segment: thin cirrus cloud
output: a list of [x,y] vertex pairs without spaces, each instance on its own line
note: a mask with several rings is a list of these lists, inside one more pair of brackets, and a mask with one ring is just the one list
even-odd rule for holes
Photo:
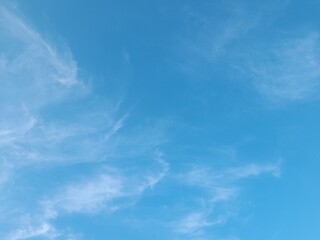
[[[205,239],[207,230],[226,224],[235,213],[226,208],[235,202],[242,190],[236,184],[243,179],[268,174],[276,177],[280,176],[280,164],[254,164],[218,171],[211,168],[202,168],[198,166],[182,174],[178,181],[161,151],[162,143],[168,139],[161,126],[134,126],[130,124],[131,110],[122,113],[118,103],[109,99],[96,99],[92,90],[80,76],[81,72],[68,47],[64,44],[50,42],[24,20],[7,8],[1,7],[0,12],[1,53],[0,58],[0,170],[0,185],[2,206],[0,206],[0,237],[6,240],[13,240],[38,238],[43,239],[82,239],[68,229],[59,229],[59,220],[69,216],[99,216],[119,212],[135,206],[144,195],[152,191],[169,175],[170,185],[165,188],[173,194],[164,198],[179,198],[179,192],[174,190],[182,182],[189,190],[197,192],[189,198],[191,204],[185,207],[183,213],[169,217],[170,234],[187,239]],[[234,25],[238,18],[234,17],[226,26],[221,35],[206,42],[205,46],[211,46],[211,53],[216,54],[214,58],[221,55],[228,44],[234,41],[237,37],[249,31],[255,25],[246,20]],[[199,54],[200,58],[211,63],[215,61],[210,54],[201,56],[202,52],[192,48]],[[174,213],[177,205],[168,203],[166,207]],[[153,208],[164,209],[155,201]],[[126,52],[126,61],[131,61]],[[162,222],[161,216],[155,216]]]
[[44,211],[45,212],[54,217],[60,213],[96,213],[102,210],[111,211],[111,212],[129,206],[137,200],[146,190],[151,189],[165,177],[169,170],[169,165],[162,157],[160,153],[158,153],[154,157],[157,164],[156,170],[151,171],[147,170],[142,176],[132,173],[124,172],[119,169],[103,169],[101,173],[82,182],[67,184],[63,189],[47,200],[43,201]]
[[[17,163],[18,159],[33,160],[38,157],[43,158],[38,150],[28,151],[27,144],[47,144],[52,143],[51,138],[64,138],[61,134],[57,134],[59,127],[57,123],[46,123],[40,115],[40,111],[46,108],[47,105],[64,100],[85,91],[83,84],[78,80],[77,76],[78,68],[68,49],[59,52],[47,42],[32,28],[21,19],[6,8],[0,7],[0,29],[2,45],[1,49],[0,90],[0,110],[2,116],[0,122],[0,147],[4,155],[3,161],[11,157],[11,163]],[[65,134],[65,129],[61,129]]]
[[56,229],[53,222],[63,216],[73,214],[102,214],[108,212],[113,212],[130,207],[137,202],[144,192],[151,189],[166,176],[169,167],[167,163],[156,155],[157,160],[160,165],[160,170],[147,173],[143,176],[139,176],[122,172],[118,169],[103,169],[101,173],[88,177],[84,180],[71,183],[67,183],[59,190],[53,196],[45,198],[39,201],[38,213],[36,213],[30,218],[24,218],[19,228],[8,235],[6,239],[11,240],[28,239],[32,237],[41,237],[48,239],[60,237],[66,238],[71,234],[65,231]]
[[[146,152],[142,147],[134,146],[133,141],[127,142],[128,136],[117,136],[118,132],[122,130],[130,111],[122,115],[119,110],[119,104],[108,99],[96,100],[90,92],[90,87],[78,77],[80,71],[68,47],[59,48],[47,41],[35,30],[23,20],[7,8],[0,7],[0,23],[1,41],[5,42],[1,49],[0,90],[0,110],[1,114],[0,125],[0,147],[3,154],[2,165],[26,165],[36,162],[68,162],[101,161],[110,156],[119,155],[115,152],[116,146],[123,144],[127,149],[141,153]],[[157,139],[148,137],[146,132],[139,129],[141,135],[131,131],[131,135],[135,135],[137,140],[143,137],[148,139],[152,147],[156,146]],[[155,135],[155,132],[149,133]]]
[[197,212],[193,212],[184,217],[174,224],[175,231],[179,234],[185,235],[189,237],[192,237],[192,239],[196,238],[199,239],[197,238],[205,239],[202,237],[206,234],[204,229],[209,228],[213,228],[217,225],[218,225],[222,223],[223,219],[218,218],[213,221],[208,220],[208,216],[209,214],[203,211],[199,211]]
[[[54,47],[41,37],[41,35],[28,25],[21,19],[4,7],[0,7],[0,16],[1,32],[4,37],[6,37],[6,44],[10,39],[12,45],[19,43],[19,48],[17,51],[13,51],[13,56],[10,54],[2,56],[1,63],[2,71],[5,67],[7,72],[21,73],[15,70],[17,69],[25,71],[31,68],[30,74],[33,75],[33,82],[40,81],[39,77],[44,77],[46,74],[47,80],[46,84],[51,81],[53,85],[55,81],[68,86],[78,83],[77,75],[78,69],[76,64],[72,57],[71,53],[68,49],[64,49],[62,54],[55,49]],[[40,59],[45,60],[41,63]]]
[[[205,6],[209,9],[211,9],[210,14],[203,14],[197,10],[196,6],[186,6],[184,12],[186,33],[192,33],[191,35],[187,34],[180,38],[179,46],[176,51],[178,56],[178,69],[184,73],[202,78],[212,78],[212,71],[215,71],[219,63],[225,56],[230,55],[233,50],[234,44],[237,44],[237,41],[249,33],[258,26],[260,22],[261,15],[260,11],[254,12],[241,3],[235,2],[224,2],[218,1]],[[215,14],[219,15],[221,11],[225,14],[225,18],[217,21],[215,18]]]
[[[276,33],[268,33],[271,27],[276,29],[277,18],[284,13],[290,1],[281,2],[271,1],[262,6],[248,6],[242,2],[238,3],[220,3],[211,12],[218,10],[224,12],[225,19],[216,19],[197,12],[196,7],[186,7],[186,29],[193,35],[187,35],[183,38],[178,55],[182,56],[178,66],[183,72],[201,78],[212,78],[212,73],[226,67],[231,71],[245,71],[245,78],[250,80],[250,84],[254,86],[257,92],[269,102],[273,104],[280,104],[310,100],[317,98],[320,76],[319,31],[304,31],[304,33],[282,33],[278,39],[258,39],[252,44],[252,38],[256,32],[263,32],[269,36]],[[217,65],[223,61],[223,66]]]
[[[2,214],[0,221],[8,230],[0,232],[0,236],[9,240],[28,239],[38,237],[49,239],[57,238],[72,239],[72,235],[55,227],[53,221],[65,214],[83,214],[113,211],[133,205],[146,190],[154,188],[167,174],[170,165],[163,159],[158,149],[161,141],[158,137],[163,135],[154,127],[147,126],[147,131],[132,128],[127,135],[121,133],[129,116],[130,111],[124,114],[119,113],[119,105],[108,99],[97,100],[93,97],[87,84],[79,78],[79,68],[68,47],[64,46],[59,48],[48,41],[24,20],[5,7],[0,7],[0,16],[1,51],[0,60],[0,144],[1,156],[0,188],[3,194],[1,198],[4,203],[0,210]],[[77,183],[70,180],[77,176],[68,176],[57,190],[49,189],[39,194],[29,195],[33,204],[20,204],[18,199],[24,190],[19,193],[11,189],[13,183],[22,185],[18,188],[32,189],[35,187],[32,181],[19,181],[19,176],[29,169],[34,174],[40,174],[39,167],[48,171],[62,165],[66,166],[84,162],[97,164],[90,168],[97,169]],[[138,173],[130,173],[105,162],[113,158],[122,159],[129,156],[142,158],[145,166],[140,168]],[[39,189],[43,189],[49,180],[38,185]],[[7,223],[4,216],[10,216],[11,220]],[[141,143],[147,139],[148,144]],[[13,212],[9,208],[18,210]]]
[[[6,118],[2,118],[0,131],[3,134],[15,133],[12,125],[25,126],[21,131],[28,131],[34,121],[34,116],[35,112],[45,105],[65,98],[69,91],[79,92],[81,83],[78,79],[78,68],[70,52],[67,48],[59,51],[46,41],[34,30],[21,19],[4,7],[0,7],[0,28],[2,47],[0,48],[1,52],[1,66],[0,71],[1,83],[1,111]],[[5,124],[12,121],[11,125]]]
[[35,237],[45,237],[49,239],[53,239],[58,236],[57,235],[54,229],[50,225],[46,223],[42,223],[41,225],[37,227],[33,227],[29,226],[28,228],[23,229],[19,229],[14,233],[7,237],[8,240],[16,240],[31,239]]
[[256,49],[257,54],[250,60],[249,70],[254,81],[254,84],[262,95],[266,97],[269,100],[276,103],[287,102],[293,102],[307,100],[315,98],[320,88],[320,57],[318,53],[320,48],[319,41],[319,34],[316,32],[310,32],[302,36],[279,40],[267,48],[264,46],[260,49]]
[[272,164],[250,164],[245,166],[215,171],[213,169],[206,167],[195,167],[181,176],[180,180],[192,189],[199,189],[203,192],[198,197],[198,203],[195,209],[183,216],[178,220],[173,222],[172,227],[178,235],[182,235],[191,239],[206,239],[206,230],[227,224],[229,219],[237,215],[237,214],[232,208],[241,192],[241,188],[237,186],[240,180],[255,177],[259,177],[264,174],[270,175],[274,177],[279,177],[281,173],[280,161]]
[[[68,214],[96,214],[114,211],[132,206],[147,190],[152,189],[166,176],[169,169],[169,164],[165,161],[156,157],[157,165],[151,169],[151,166],[146,166],[140,169],[137,174],[122,172],[115,169],[114,171],[104,170],[98,170],[104,173],[95,174],[90,177],[85,177],[85,180],[74,183],[66,183],[54,194],[43,199],[35,198],[36,203],[35,210],[20,213],[22,216],[26,214],[34,214],[34,218],[39,219],[36,225],[32,224],[34,219],[30,222],[23,221],[22,223],[17,223],[16,226],[19,226],[19,232],[12,235],[19,236],[12,239],[24,239],[24,236],[35,235],[36,233],[40,236],[47,237],[52,234],[54,227],[50,222],[57,219],[61,216]],[[47,231],[43,231],[43,225],[48,226]],[[69,161],[69,159],[62,155],[62,159]],[[139,155],[142,156],[140,151]]]

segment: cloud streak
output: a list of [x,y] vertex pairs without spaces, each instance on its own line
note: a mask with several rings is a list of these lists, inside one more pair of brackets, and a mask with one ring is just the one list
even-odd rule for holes
[[[28,239],[38,237],[53,239],[57,236],[67,238],[68,234],[56,229],[54,223],[60,216],[71,214],[97,214],[101,212],[110,212],[133,206],[147,190],[152,189],[166,176],[169,170],[169,164],[163,159],[160,149],[160,130],[155,130],[150,126],[146,126],[142,129],[133,127],[126,133],[122,133],[131,111],[122,114],[118,105],[111,100],[94,98],[89,86],[79,76],[80,70],[72,56],[70,49],[65,45],[59,47],[46,40],[38,31],[12,11],[4,7],[0,7],[0,44],[0,70],[0,156],[0,190],[4,189],[2,198],[8,205],[18,209],[15,213],[7,209],[1,209],[4,215],[12,215],[16,219],[3,224],[13,231],[9,234],[1,232],[1,237],[9,240]],[[60,188],[47,190],[35,195],[28,193],[28,197],[33,202],[19,205],[19,194],[12,191],[7,183],[16,181],[20,188],[32,189],[28,180],[19,183],[19,174],[30,171],[41,176],[41,170],[56,174],[53,170],[63,166],[76,166],[84,168],[80,163],[86,163],[93,170],[89,173],[84,170],[82,178],[75,182],[74,178],[80,177],[76,174],[65,175]],[[122,167],[123,162],[128,162],[129,158],[139,158],[144,167],[130,169],[133,165]],[[48,179],[37,187],[50,183]],[[115,159],[120,159],[120,163],[115,164]]]
[[206,239],[206,229],[213,228],[220,225],[225,225],[232,216],[236,215],[236,211],[230,210],[237,200],[237,198],[241,192],[241,188],[237,185],[241,179],[245,179],[260,176],[263,174],[270,174],[275,177],[280,177],[280,163],[279,163],[260,165],[262,164],[251,164],[241,167],[217,171],[207,167],[195,167],[185,174],[180,177],[181,181],[192,189],[200,189],[202,193],[198,195],[198,204],[196,205],[196,209],[188,213],[179,220],[172,223],[172,229],[180,235],[185,235],[185,237],[193,239],[195,238]]
[[[205,3],[205,8],[210,9],[210,14],[198,11],[198,6],[191,6],[187,5],[184,9],[185,17],[186,33],[191,33],[183,36],[180,40],[178,50],[178,63],[177,67],[184,73],[192,75],[202,78],[212,78],[212,72],[214,72],[218,66],[220,62],[225,60],[227,56],[232,55],[234,51],[234,45],[259,25],[261,16],[261,11],[256,11],[254,12],[242,3],[236,2],[217,1],[209,4]],[[219,14],[224,13],[224,18],[217,21],[214,16]]]
[[316,32],[311,32],[302,36],[281,40],[268,47],[264,46],[256,51],[258,54],[251,59],[249,69],[254,80],[254,84],[262,95],[272,102],[276,103],[287,102],[294,102],[307,100],[317,98],[316,94],[319,92],[320,86],[320,57],[318,53],[320,48],[319,39],[319,34]]
[[88,214],[92,215],[97,214],[109,213],[128,208],[135,204],[142,196],[146,191],[151,190],[165,177],[168,171],[169,167],[168,163],[162,159],[158,158],[159,154],[156,155],[160,168],[154,171],[147,172],[143,174],[132,174],[126,173],[122,170],[113,168],[106,168],[100,169],[100,174],[95,174],[80,181],[68,183],[63,186],[52,196],[46,198],[39,202],[39,213],[35,214],[30,218],[24,219],[19,229],[9,234],[6,239],[10,240],[27,239],[34,237],[43,237],[47,239],[53,239],[58,236],[61,237],[67,237],[68,233],[58,230],[54,227],[53,222],[63,215],[78,214]]
[[[47,82],[57,82],[64,85],[69,86],[79,83],[78,78],[78,68],[75,62],[69,49],[64,49],[62,54],[57,51],[52,45],[41,37],[41,35],[29,26],[21,19],[4,7],[0,7],[0,15],[1,33],[9,39],[20,43],[20,49],[23,45],[23,51],[18,53],[18,57],[14,57],[15,61],[9,61],[14,58],[2,58],[1,66],[6,66],[7,72],[17,71],[13,68],[18,68],[23,70],[27,70],[26,68],[32,67],[32,74],[37,77],[40,77],[46,74],[48,79]],[[39,64],[43,65],[41,71]],[[45,60],[43,63],[40,59]]]
[[[0,119],[0,189],[5,207],[1,207],[0,225],[5,225],[5,232],[0,232],[0,239],[13,240],[39,238],[46,239],[74,239],[77,235],[72,235],[67,230],[58,228],[58,221],[71,215],[96,215],[116,213],[136,205],[143,196],[153,192],[164,179],[171,176],[168,191],[174,191],[172,195],[163,198],[179,196],[175,191],[175,186],[182,183],[186,189],[199,193],[185,200],[189,204],[179,216],[170,221],[170,225],[179,236],[195,239],[203,239],[208,229],[225,224],[233,213],[227,208],[234,203],[241,192],[238,184],[241,180],[266,174],[280,177],[280,164],[252,164],[237,168],[218,170],[208,167],[196,167],[182,174],[177,184],[175,175],[170,175],[170,166],[161,150],[161,146],[167,139],[161,126],[127,124],[131,116],[131,110],[125,112],[113,100],[95,98],[93,91],[80,76],[81,71],[67,46],[49,41],[23,19],[7,8],[0,7],[0,111],[2,115]],[[196,52],[201,60],[212,64],[230,43],[253,28],[255,23],[250,23],[246,20],[234,24],[242,13],[238,13],[222,28],[220,36],[213,36],[204,44],[208,51],[201,49],[190,49]],[[174,210],[175,204],[166,207]],[[125,56],[126,60],[130,61],[129,56]],[[5,222],[10,217],[9,223]]]
[[32,28],[20,18],[5,7],[0,7],[0,30],[2,46],[0,49],[1,54],[0,75],[0,111],[2,116],[0,122],[0,148],[3,154],[3,159],[10,159],[10,163],[26,162],[35,158],[38,153],[37,150],[33,151],[27,150],[32,148],[25,146],[32,144],[39,139],[42,145],[49,144],[51,134],[47,129],[51,127],[44,119],[43,111],[49,104],[56,104],[60,101],[64,101],[69,98],[73,98],[86,92],[84,85],[78,78],[78,68],[68,48],[65,48],[59,51],[52,46],[49,42],[45,40]]
[[59,235],[55,232],[55,231],[52,226],[46,223],[43,223],[39,225],[41,226],[35,227],[29,226],[29,227],[17,230],[16,232],[8,236],[7,240],[16,240],[31,239],[35,237],[44,237],[48,239],[53,239]]
[[145,170],[143,174],[139,173],[131,173],[115,168],[107,168],[101,169],[102,173],[96,174],[92,177],[88,178],[81,182],[72,183],[65,186],[53,197],[43,202],[45,212],[49,214],[48,216],[54,216],[54,218],[61,213],[63,214],[78,213],[98,213],[102,211],[112,212],[129,206],[136,202],[145,191],[152,189],[166,176],[169,170],[169,165],[166,161],[162,159],[161,154],[157,153],[155,157],[158,163],[154,170],[149,169]]

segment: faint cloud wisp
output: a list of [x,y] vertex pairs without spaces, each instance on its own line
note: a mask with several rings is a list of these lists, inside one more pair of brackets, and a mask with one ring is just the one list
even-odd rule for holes
[[260,93],[273,103],[290,102],[302,101],[315,98],[320,89],[320,56],[318,53],[320,48],[319,39],[319,33],[313,32],[301,37],[292,38],[280,41],[276,44],[272,44],[268,47],[264,46],[263,50],[259,49],[255,52],[259,53],[249,61],[252,63],[249,66],[250,73],[253,77],[254,83]]

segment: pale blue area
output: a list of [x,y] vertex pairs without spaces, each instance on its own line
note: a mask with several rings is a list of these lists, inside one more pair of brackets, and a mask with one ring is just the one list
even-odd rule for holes
[[[320,180],[319,170],[320,92],[320,61],[319,2],[311,0],[307,1],[180,1],[115,0],[69,1],[30,0],[26,1],[0,1],[1,5],[13,16],[0,18],[0,111],[0,153],[1,157],[0,188],[0,238],[5,240],[24,239],[86,239],[90,240],[153,239],[283,240],[316,239],[320,237],[318,223],[320,219],[320,194],[317,184]],[[15,32],[20,27],[8,19],[19,19],[55,49],[57,58],[47,59],[50,54],[37,37]],[[76,68],[79,86],[56,85],[61,76],[69,76],[60,63],[68,69]],[[183,219],[193,213],[197,213],[190,223],[182,225]],[[219,189],[226,194],[230,190],[232,194],[224,198],[218,194]],[[8,33],[6,26],[12,27],[12,32]],[[25,55],[21,49],[30,49]],[[55,214],[48,216],[49,210]]]

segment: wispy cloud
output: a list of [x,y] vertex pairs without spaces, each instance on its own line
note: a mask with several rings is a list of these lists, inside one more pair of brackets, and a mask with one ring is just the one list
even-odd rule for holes
[[117,173],[110,173],[106,172],[108,173],[100,174],[92,178],[79,183],[70,184],[64,187],[64,189],[54,197],[46,203],[46,207],[49,212],[58,212],[60,211],[70,213],[87,213],[96,212],[104,208],[111,210],[113,209],[113,202],[114,200],[125,196],[124,188],[126,187],[125,180],[121,175]]
[[270,174],[274,176],[275,177],[280,177],[281,173],[280,168],[281,164],[280,160],[275,163],[271,164],[263,164],[265,165],[259,164],[250,164],[244,167],[242,167],[231,169],[226,172],[226,175],[229,176],[231,180],[232,180],[242,179],[250,177],[259,176],[262,174]]
[[291,102],[307,100],[316,98],[320,88],[320,55],[318,54],[320,46],[319,41],[319,34],[316,32],[311,32],[299,37],[296,36],[279,40],[273,44],[268,43],[268,46],[262,46],[261,49],[254,49],[257,54],[253,54],[249,68],[254,80],[254,83],[260,93],[270,101],[274,103]]
[[[0,110],[1,114],[0,125],[0,149],[2,153],[2,161],[10,161],[12,168],[36,163],[59,163],[92,162],[103,161],[115,156],[124,155],[133,150],[139,154],[143,154],[147,148],[156,146],[155,137],[142,145],[142,138],[148,137],[149,133],[143,130],[130,130],[130,137],[117,134],[124,126],[130,114],[131,110],[122,113],[117,102],[106,98],[97,101],[90,92],[90,87],[79,76],[80,70],[72,56],[70,49],[64,44],[54,44],[47,40],[26,21],[7,8],[0,7],[0,26],[1,40],[4,44],[0,48]],[[134,135],[136,141],[131,140]]]
[[184,234],[194,236],[192,237],[198,236],[198,237],[204,234],[203,230],[206,228],[210,227],[214,227],[214,226],[222,223],[224,219],[217,219],[212,222],[211,223],[208,219],[208,213],[207,213],[200,211],[199,212],[195,212],[191,213],[184,217],[179,221],[175,224],[175,231],[180,234]]
[[[249,32],[257,27],[260,21],[261,13],[257,11],[253,11],[242,3],[236,2],[219,1],[205,5],[205,7],[211,9],[210,15],[199,11],[196,6],[188,5],[185,8],[185,13],[186,35],[180,38],[179,46],[177,51],[180,58],[178,61],[178,67],[182,72],[200,77],[208,76],[211,78],[210,74],[215,68],[221,59],[224,59],[226,55],[230,54],[230,49],[233,49],[235,43],[240,39],[247,35]],[[213,13],[217,13],[218,12],[224,12],[224,19],[217,19]]]
[[179,220],[174,222],[172,226],[177,233],[185,235],[189,238],[200,237],[206,238],[206,229],[214,227],[217,225],[223,225],[227,223],[229,218],[237,214],[232,210],[230,210],[236,201],[242,189],[238,186],[239,180],[261,175],[264,174],[270,174],[276,177],[280,176],[280,163],[260,165],[258,164],[250,164],[242,167],[226,169],[226,170],[215,170],[208,167],[195,167],[185,174],[181,175],[181,181],[192,188],[194,188],[202,190],[202,194],[198,195],[199,200],[195,210],[193,210],[188,213]]
[[[63,100],[73,98],[86,92],[84,85],[78,78],[78,68],[69,49],[64,46],[60,51],[47,41],[36,31],[20,18],[11,11],[4,7],[0,7],[0,28],[2,47],[0,47],[1,56],[0,79],[0,110],[1,114],[0,127],[0,147],[4,159],[10,158],[11,163],[19,161],[21,164],[23,158],[25,164],[29,158],[35,158],[38,153],[35,149],[27,151],[25,145],[32,144],[38,139],[43,144],[49,141],[51,136],[50,132],[45,130],[50,127],[41,113],[48,104],[58,103]],[[56,123],[50,123],[51,126]]]
[[131,173],[122,168],[122,170],[108,167],[100,170],[103,173],[96,174],[92,177],[79,182],[68,184],[53,197],[43,202],[45,212],[52,216],[56,217],[57,214],[62,213],[97,213],[101,211],[115,211],[128,206],[137,201],[144,192],[149,189],[153,189],[167,174],[169,170],[169,165],[162,157],[161,153],[157,152],[155,155],[155,160],[157,163],[154,167],[143,171],[143,174],[139,173]]
[[54,81],[64,85],[69,86],[79,83],[78,78],[78,69],[77,65],[73,59],[70,51],[65,46],[61,53],[47,41],[41,37],[41,35],[27,24],[20,18],[4,7],[0,7],[0,15],[1,33],[9,39],[14,41],[9,44],[19,44],[20,51],[16,51],[14,57],[10,56],[7,54],[2,55],[1,65],[6,67],[6,73],[22,73],[15,70],[20,69],[33,75],[33,79],[28,79],[29,81],[39,81],[41,77],[46,77],[47,79],[46,83],[52,82],[51,83],[52,88],[55,83]]
[[53,239],[57,237],[59,235],[55,232],[57,231],[50,225],[46,223],[41,223],[40,225],[35,227],[33,226],[29,226],[22,229],[18,229],[15,233],[12,234],[7,237],[8,240],[16,240],[31,239],[36,237],[40,237],[48,239]]
[[[118,103],[107,98],[98,100],[92,96],[90,88],[79,76],[81,72],[68,47],[64,44],[51,43],[23,19],[7,8],[0,7],[0,50],[0,149],[1,153],[0,164],[0,185],[6,189],[1,198],[17,211],[1,209],[1,213],[16,218],[5,225],[13,231],[8,235],[2,232],[0,237],[10,240],[37,238],[52,239],[59,235],[72,239],[71,235],[56,229],[53,221],[66,214],[96,214],[100,212],[114,211],[134,205],[147,190],[152,189],[168,174],[169,164],[164,160],[159,148],[162,136],[157,127],[149,126],[125,129],[131,110],[122,113]],[[71,180],[80,176],[71,174],[62,180],[61,187],[56,189],[48,189],[40,194],[28,194],[33,203],[26,207],[18,202],[19,194],[7,186],[8,179],[15,181],[14,177],[30,169],[37,174],[36,168],[55,169],[59,166],[74,166],[80,163],[91,164],[92,172],[83,174],[77,182]],[[129,162],[133,157],[145,162],[143,166],[132,170],[132,164],[123,167],[124,162]],[[18,182],[28,190],[28,181]],[[115,164],[115,159],[124,159],[123,163],[119,161]]]
[[69,234],[62,231],[58,231],[54,226],[52,222],[57,219],[62,215],[75,214],[98,214],[118,211],[130,207],[136,203],[145,191],[153,189],[166,175],[169,167],[167,162],[159,158],[160,154],[155,154],[160,168],[143,174],[131,174],[123,170],[111,168],[106,168],[100,169],[100,174],[95,174],[80,181],[68,183],[61,187],[55,194],[39,201],[38,213],[36,213],[30,218],[24,218],[18,229],[5,238],[9,240],[28,239],[34,237],[42,237],[49,239],[59,236],[65,237]]
[[[61,44],[48,40],[26,21],[7,8],[0,7],[0,137],[0,187],[6,190],[1,192],[1,201],[10,207],[1,209],[0,224],[4,224],[10,230],[0,233],[0,237],[9,240],[40,238],[45,239],[77,239],[77,236],[58,228],[56,221],[63,217],[75,214],[88,215],[114,213],[134,206],[145,194],[153,191],[169,174],[170,166],[160,148],[166,139],[160,125],[151,126],[127,124],[132,114],[131,110],[127,111],[120,109],[119,104],[109,99],[97,99],[91,96],[91,90],[81,78],[81,71],[66,44]],[[197,207],[191,210],[189,205],[179,219],[171,221],[176,233],[195,239],[203,239],[207,229],[226,223],[232,213],[225,207],[233,202],[242,191],[237,185],[238,181],[263,174],[280,175],[280,164],[252,164],[243,167],[221,170],[217,170],[207,167],[195,167],[182,175],[180,180],[187,188],[201,192],[191,201],[196,203]],[[228,45],[256,25],[248,20],[238,22],[238,16],[243,14],[237,10],[234,17],[218,30],[219,35],[211,34],[208,40],[201,37],[194,40],[205,48],[199,49],[191,43],[190,51],[196,54],[203,61],[212,64],[219,55],[223,53]],[[130,56],[124,51],[124,59],[130,64]],[[8,182],[15,183],[18,189],[9,187]],[[20,201],[27,193],[28,197],[24,202]],[[11,219],[8,224],[5,220],[9,215]],[[69,172],[66,166],[76,170]],[[205,34],[211,27],[206,26]],[[219,204],[223,206],[217,211]],[[21,178],[16,177],[21,173]],[[41,182],[44,177],[46,181]]]

